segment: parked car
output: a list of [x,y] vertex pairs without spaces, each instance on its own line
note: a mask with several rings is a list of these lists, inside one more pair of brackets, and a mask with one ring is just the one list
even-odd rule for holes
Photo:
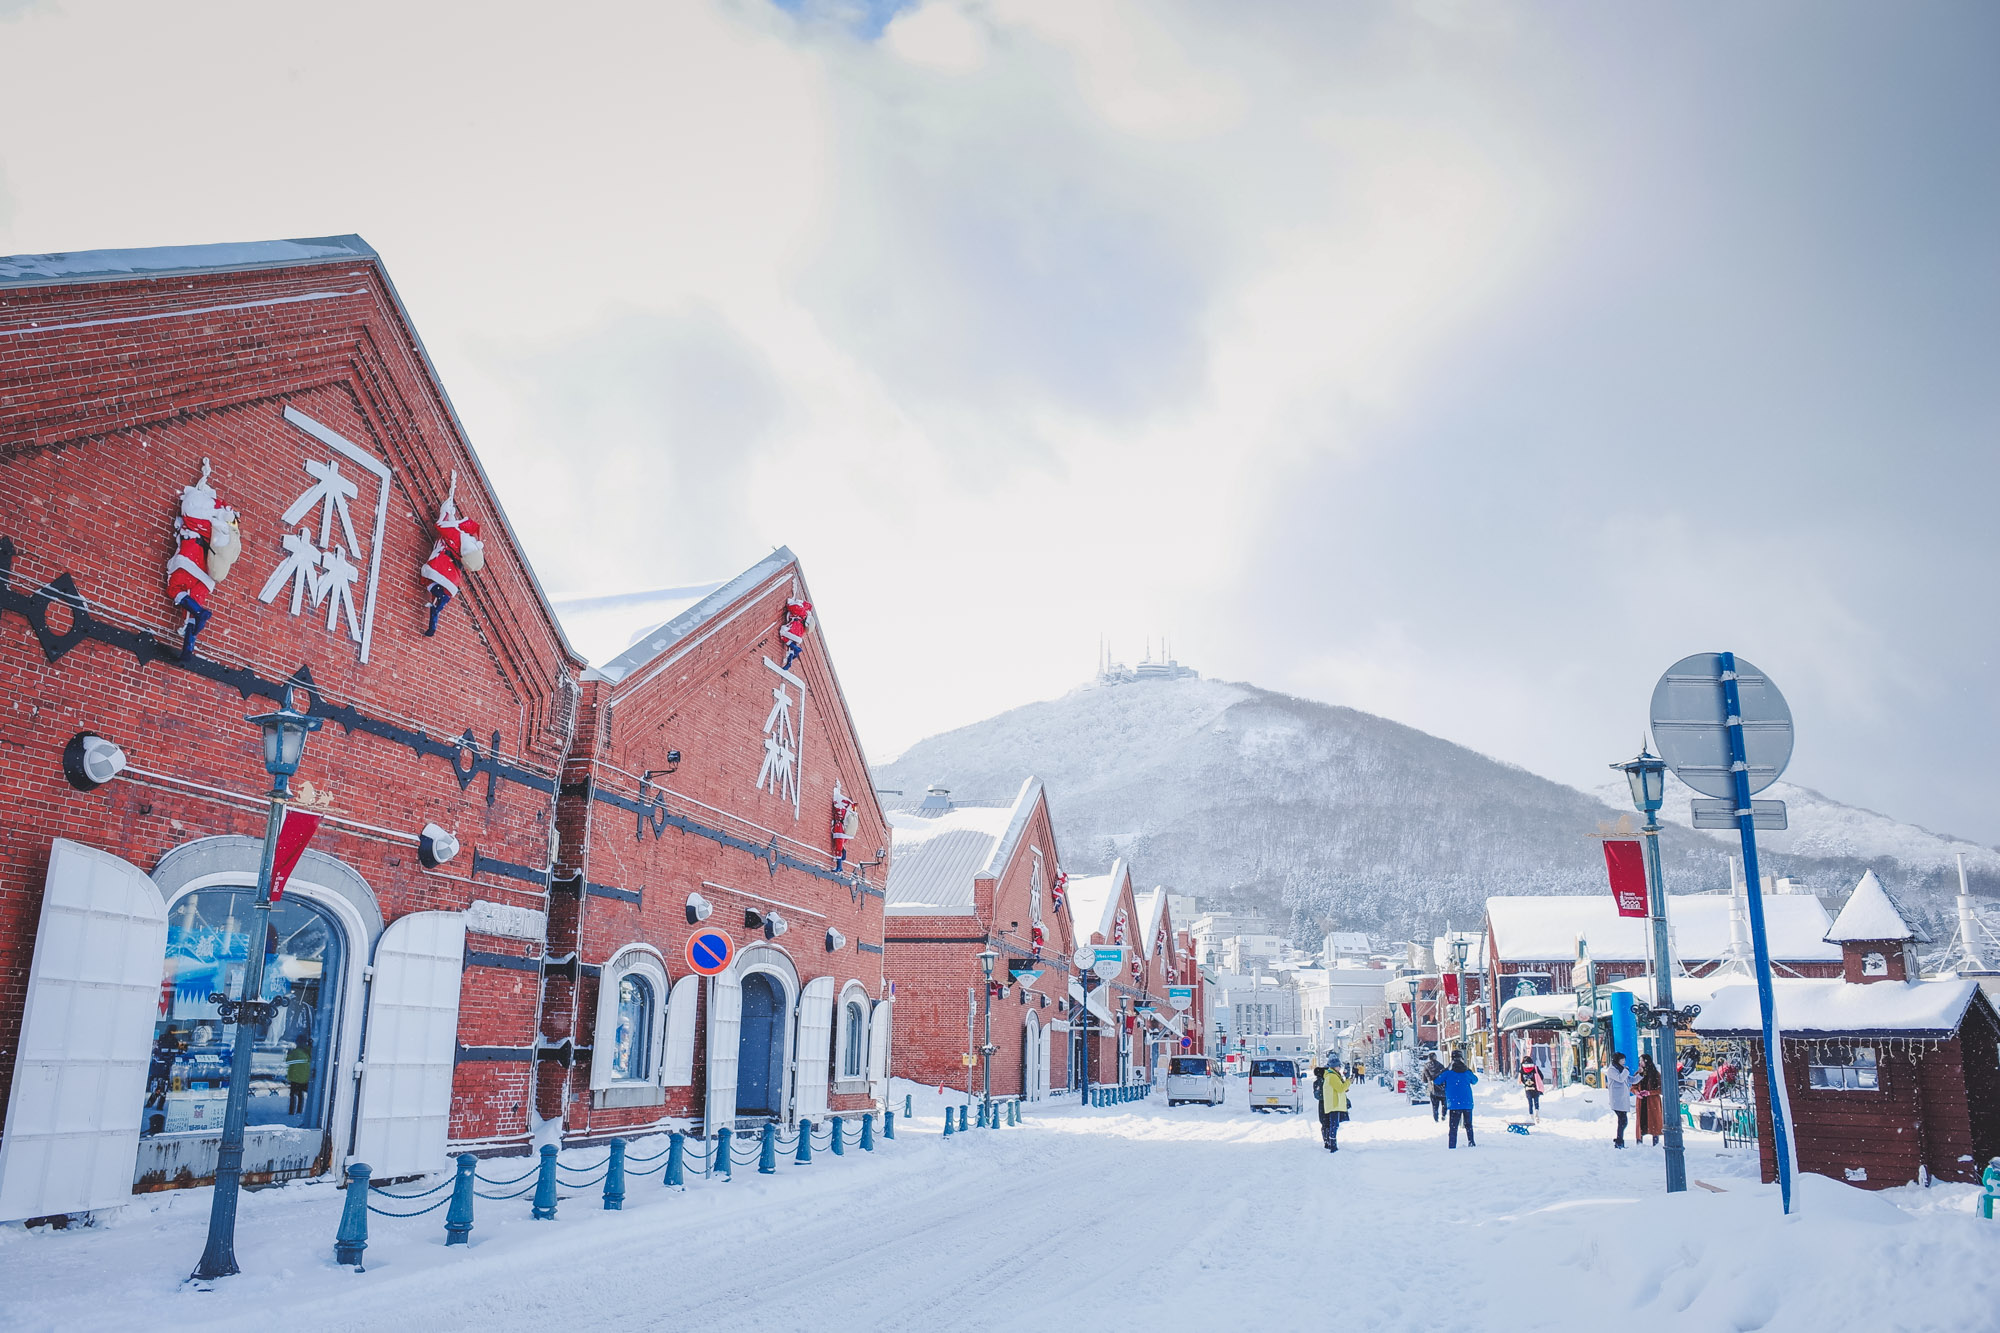
[[1278,1109],[1299,1113],[1303,1110],[1304,1093],[1301,1084],[1299,1063],[1290,1059],[1256,1059],[1251,1064],[1248,1089],[1249,1105],[1253,1111],[1262,1112]]
[[1222,1105],[1225,1101],[1225,1085],[1219,1062],[1204,1054],[1170,1057],[1166,1082],[1167,1104],[1171,1107],[1187,1102],[1197,1102],[1208,1105]]

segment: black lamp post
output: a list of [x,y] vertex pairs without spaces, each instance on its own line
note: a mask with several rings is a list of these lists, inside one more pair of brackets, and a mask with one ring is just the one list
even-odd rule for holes
[[991,1059],[996,1050],[991,1039],[991,1018],[994,967],[999,955],[989,942],[978,956],[982,967],[985,984],[985,996],[983,1008],[983,1033],[981,1051],[982,1075],[982,1111],[984,1122],[989,1128],[993,1126],[991,1096]]
[[230,1083],[217,1166],[207,1242],[192,1279],[207,1280],[239,1273],[233,1247],[242,1165],[253,1047],[271,1018],[273,1006],[262,999],[264,964],[270,927],[270,890],[278,837],[290,797],[289,782],[299,767],[307,734],[320,728],[322,721],[287,708],[247,719],[261,727],[264,763],[273,783],[240,996],[232,1001],[224,992],[211,995],[225,1024],[235,1024]]
[[[1664,800],[1665,761],[1642,748],[1640,755],[1612,767],[1626,773],[1635,809],[1646,817],[1640,832],[1646,880],[1654,962],[1655,995],[1652,1010],[1666,1016],[1675,1012],[1672,994],[1669,931],[1658,846],[1662,828],[1657,817]],[[1687,1185],[1680,1103],[1674,1022],[1660,1023],[1655,1042],[1661,1079],[1661,1106],[1667,1192],[1685,1192]]]

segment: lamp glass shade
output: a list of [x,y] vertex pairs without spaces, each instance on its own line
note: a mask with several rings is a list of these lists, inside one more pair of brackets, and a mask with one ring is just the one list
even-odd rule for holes
[[302,759],[306,735],[320,728],[321,720],[287,709],[250,718],[262,731],[263,761],[271,776],[288,778],[295,774]]

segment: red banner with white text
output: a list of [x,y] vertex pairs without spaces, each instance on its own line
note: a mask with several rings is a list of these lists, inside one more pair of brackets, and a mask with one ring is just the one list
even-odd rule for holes
[[1603,844],[1610,883],[1620,917],[1648,917],[1647,888],[1642,843],[1635,839],[1606,839]]

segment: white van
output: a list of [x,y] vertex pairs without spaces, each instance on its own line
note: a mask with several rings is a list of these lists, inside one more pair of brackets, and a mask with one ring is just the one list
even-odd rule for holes
[[1207,1105],[1222,1105],[1225,1101],[1225,1084],[1220,1069],[1220,1062],[1205,1055],[1185,1055],[1170,1057],[1166,1081],[1167,1105],[1171,1107],[1184,1103],[1197,1102]]
[[1303,1110],[1304,1093],[1301,1080],[1301,1063],[1292,1059],[1258,1058],[1251,1062],[1248,1091],[1248,1100],[1252,1111],[1263,1112],[1282,1109],[1301,1114]]

